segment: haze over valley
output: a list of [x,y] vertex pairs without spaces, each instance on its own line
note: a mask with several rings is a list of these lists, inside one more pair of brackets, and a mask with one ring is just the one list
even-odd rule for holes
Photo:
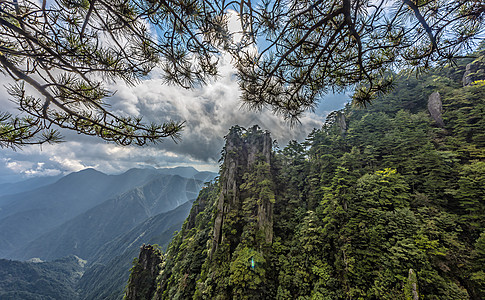
[[[211,172],[200,172],[190,166],[167,169],[131,169],[119,175],[107,175],[93,169],[87,169],[60,177],[45,177],[2,186],[3,194],[0,198],[0,254],[3,270],[0,274],[0,281],[7,280],[9,274],[18,274],[7,281],[16,280],[21,287],[10,291],[8,286],[0,290],[0,297],[32,297],[36,299],[45,293],[52,295],[57,299],[74,295],[84,295],[85,299],[102,299],[103,292],[99,291],[99,296],[94,297],[92,293],[105,283],[110,286],[109,293],[120,296],[127,280],[131,263],[143,243],[160,244],[163,248],[169,242],[174,231],[179,229],[189,212],[192,203],[197,197],[199,190],[217,175]],[[51,291],[40,288],[32,290],[36,280],[52,280],[55,288]],[[30,273],[36,273],[41,276],[32,283],[26,276]],[[23,268],[31,271],[8,273],[17,268]],[[51,268],[65,268],[64,273],[57,273]],[[66,283],[62,277],[67,273],[70,281]],[[86,292],[75,292],[78,286]],[[15,262],[10,260],[31,262],[27,263]],[[114,277],[114,272],[120,276]],[[15,294],[21,292],[26,294]]]

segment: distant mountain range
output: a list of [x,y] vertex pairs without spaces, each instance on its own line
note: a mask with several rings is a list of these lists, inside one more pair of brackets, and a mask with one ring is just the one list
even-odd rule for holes
[[[67,289],[59,286],[58,293],[67,293],[63,297],[54,299],[72,299],[71,288],[79,291],[75,293],[84,299],[119,299],[128,276],[131,263],[142,243],[157,243],[163,246],[168,244],[175,230],[180,228],[204,183],[212,180],[217,174],[210,172],[199,172],[189,166],[167,169],[132,169],[120,175],[107,175],[93,169],[88,169],[59,178],[47,178],[43,180],[30,180],[18,183],[0,185],[0,254],[0,258],[21,260],[52,261],[74,256],[87,261],[81,272],[86,274],[80,282],[80,288],[76,287],[81,276]],[[10,299],[22,299],[11,295],[29,295],[27,299],[48,299],[43,296],[35,297],[28,286],[16,285],[17,289],[0,285],[0,295],[9,295]],[[22,270],[38,274],[40,269],[50,264],[36,264],[34,269],[32,263],[8,261],[12,264],[20,264]],[[40,273],[49,277],[54,276],[43,269]],[[55,285],[57,280],[45,279]],[[34,188],[25,187],[30,183],[34,183]],[[103,298],[95,298],[97,294],[104,295]],[[104,285],[111,287],[100,289]],[[118,272],[120,276],[112,276]]]
[[18,249],[8,255],[9,258],[24,260],[37,257],[43,260],[51,260],[70,255],[76,255],[90,261],[99,246],[121,234],[130,230],[147,219],[158,214],[171,210],[188,201],[196,198],[201,182],[197,180],[181,177],[177,175],[157,175],[142,187],[137,187],[121,195],[106,201],[69,220],[37,238],[23,247]]
[[28,191],[44,186],[54,183],[60,179],[62,175],[52,176],[36,177],[25,180],[19,182],[11,183],[6,183],[0,184],[0,196],[8,195],[11,194],[15,194]]

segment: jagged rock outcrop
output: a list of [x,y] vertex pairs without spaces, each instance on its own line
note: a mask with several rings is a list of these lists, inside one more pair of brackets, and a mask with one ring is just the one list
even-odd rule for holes
[[430,95],[428,99],[428,103],[427,107],[431,117],[434,120],[438,126],[443,128],[445,124],[444,123],[442,117],[442,110],[443,112],[442,105],[442,101],[439,92],[435,92]]
[[156,283],[156,279],[160,272],[163,262],[163,258],[160,250],[152,245],[143,245],[140,249],[139,257],[132,268],[130,278],[127,285],[124,299],[129,300],[148,299],[152,299],[153,295],[155,294],[157,285]]
[[[263,286],[262,276],[272,267],[269,263],[274,233],[274,207],[276,200],[276,167],[272,167],[274,156],[270,134],[255,126],[247,130],[235,125],[226,137],[226,143],[222,155],[223,162],[218,180],[202,189],[186,221],[167,249],[164,262],[157,281],[157,289],[152,299],[231,299],[236,298],[263,299],[259,290],[254,286]],[[244,291],[239,289],[240,284],[235,284],[241,280],[252,282],[251,287]],[[224,295],[219,297],[211,297],[214,295]],[[231,280],[232,284],[228,284],[227,280]],[[235,295],[244,295],[242,298]]]
[[336,119],[337,125],[340,130],[340,132],[343,136],[347,130],[347,124],[345,116],[343,112],[341,111],[340,110],[337,114]]
[[413,269],[409,269],[408,276],[408,278],[405,286],[404,289],[405,298],[411,300],[419,300],[418,288],[417,283],[417,279],[416,274]]
[[[226,144],[224,148],[223,155],[224,162],[222,166],[221,175],[221,190],[219,200],[217,206],[217,214],[214,223],[212,249],[211,254],[217,249],[218,245],[224,241],[224,234],[222,234],[222,230],[225,219],[231,211],[235,214],[240,214],[245,196],[243,191],[241,191],[241,186],[249,179],[244,177],[245,173],[252,172],[257,164],[265,163],[268,167],[271,165],[272,145],[272,141],[269,132],[264,132],[256,125],[247,131],[243,128],[236,126],[232,127],[229,133],[226,137]],[[273,224],[273,203],[267,199],[259,199],[257,207],[256,215],[258,230],[262,230],[264,234],[266,243],[271,243],[273,234],[272,230]]]
[[207,199],[202,197],[203,198],[199,197],[194,203],[192,207],[189,215],[187,218],[187,228],[190,229],[195,227],[196,219],[197,215],[205,210],[208,203],[207,204]]
[[466,65],[465,72],[462,80],[463,86],[467,86],[478,80],[484,80],[485,78],[485,63],[479,60],[475,60],[475,61]]

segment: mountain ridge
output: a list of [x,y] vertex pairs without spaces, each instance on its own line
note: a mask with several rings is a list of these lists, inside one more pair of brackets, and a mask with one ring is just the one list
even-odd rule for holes
[[[374,100],[373,104],[364,109],[348,106],[329,115],[321,129],[315,129],[303,143],[292,141],[284,149],[271,149],[269,160],[264,146],[267,133],[256,127],[246,129],[234,125],[226,136],[220,178],[209,188],[203,189],[190,214],[164,254],[145,246],[134,263],[125,294],[126,300],[143,299],[401,299],[485,299],[485,189],[485,72],[475,72],[482,77],[463,86],[464,66],[471,63],[485,71],[485,49],[473,60],[459,61],[457,66],[437,68],[419,78],[408,77],[406,71],[396,75],[395,90]],[[158,275],[152,273],[160,268]]]
[[[17,249],[24,247],[42,234],[45,234],[67,221],[108,200],[141,185],[152,177],[172,172],[193,177],[200,173],[192,167],[180,167],[168,169],[131,169],[119,175],[108,175],[93,169],[87,169],[69,174],[53,183],[33,190],[11,195],[5,195],[0,198],[0,257],[5,257]],[[199,176],[211,178],[216,174],[204,172]],[[197,193],[192,193],[191,198],[195,198]]]
[[168,245],[175,231],[180,229],[192,206],[193,201],[188,201],[171,211],[159,214],[148,219],[131,230],[117,237],[99,249],[77,286],[81,294],[80,299],[85,300],[113,300],[122,299],[124,288],[129,277],[129,270],[133,260],[137,255],[139,249],[142,244],[158,244],[163,250]]
[[119,235],[130,230],[152,216],[174,209],[187,201],[195,199],[197,191],[196,186],[202,183],[176,175],[156,175],[143,186],[136,187],[113,199],[109,199],[62,224],[28,244],[23,248],[14,250],[8,257],[12,259],[23,260],[35,257],[44,260],[51,260],[70,255],[76,255],[90,261],[92,256],[98,247]]

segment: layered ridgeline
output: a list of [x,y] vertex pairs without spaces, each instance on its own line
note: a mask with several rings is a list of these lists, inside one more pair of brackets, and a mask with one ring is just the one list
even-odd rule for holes
[[[42,263],[15,261],[0,259],[0,263],[4,268],[0,276],[0,299],[117,299],[121,298],[129,275],[129,268],[142,243],[155,243],[165,247],[169,242],[174,231],[178,230],[189,213],[191,206],[204,182],[212,180],[216,174],[209,172],[199,172],[190,166],[170,169],[132,169],[120,175],[109,175],[90,169],[68,175],[53,183],[46,181],[46,185],[28,191],[16,188],[20,185],[11,185],[10,191],[20,192],[0,197],[0,250],[5,250],[7,259],[46,261]],[[56,262],[63,259],[65,269],[75,269],[75,276],[65,280],[65,271]],[[68,257],[77,257],[84,262],[81,266]]]
[[[120,175],[108,175],[92,169],[88,169],[65,176],[53,183],[28,191],[8,195],[0,196],[0,258],[28,259],[32,257],[39,257],[47,259],[59,258],[66,255],[79,253],[63,253],[59,256],[54,253],[46,257],[39,256],[34,253],[23,253],[27,250],[36,246],[27,245],[40,237],[58,228],[65,228],[64,223],[68,222],[80,215],[97,206],[106,208],[105,202],[115,198],[119,205],[130,200],[124,194],[133,191],[138,201],[132,201],[133,209],[146,211],[146,218],[162,212],[159,205],[152,209],[153,202],[158,203],[167,198],[158,199],[151,191],[144,196],[143,191],[138,193],[135,191],[155,180],[167,182],[173,178],[187,173],[187,177],[181,177],[176,188],[181,191],[175,196],[172,188],[159,187],[155,192],[159,194],[170,193],[180,205],[190,199],[196,199],[198,187],[204,184],[202,180],[195,177],[199,172],[192,168],[178,168],[176,169],[132,169]],[[93,222],[93,218],[101,217],[101,222],[107,222],[112,219],[104,218],[100,215],[93,215],[89,223]],[[170,208],[166,206],[165,211],[175,208],[172,204]],[[50,240],[48,245],[59,244]],[[77,230],[83,229],[77,226]],[[147,199],[151,197],[156,200]]]
[[70,255],[76,255],[91,262],[101,246],[118,236],[129,231],[139,224],[156,215],[170,211],[190,200],[194,200],[203,183],[197,180],[181,177],[177,175],[161,175],[153,178],[146,183],[127,192],[115,198],[109,199],[47,232],[11,254],[10,258],[23,260],[35,257],[45,260],[51,260]]
[[441,68],[419,78],[397,75],[395,91],[378,99],[366,109],[347,108],[329,115],[323,128],[313,131],[304,143],[292,142],[282,150],[275,151],[269,134],[256,127],[247,130],[234,126],[227,135],[219,181],[202,190],[181,230],[174,238],[165,254],[154,248],[144,247],[133,267],[126,293],[127,299],[485,299],[485,293],[485,121],[485,58],[459,61],[458,66]]
[[88,169],[68,175],[53,183],[28,191],[0,197],[0,258],[21,259],[40,258],[44,260],[51,260],[70,255],[76,255],[89,260],[99,246],[120,234],[126,232],[150,217],[171,210],[188,201],[196,198],[199,190],[205,181],[213,179],[213,175],[190,168],[176,168],[172,169],[132,169],[120,175],[108,175],[92,169]]
[[77,284],[79,299],[92,300],[110,300],[122,299],[123,295],[124,289],[128,280],[133,259],[138,256],[140,245],[147,243],[156,244],[165,249],[171,240],[175,231],[180,230],[184,221],[189,213],[193,202],[190,201],[183,204],[171,211],[157,215],[147,220],[130,231],[116,238],[102,246],[96,254],[94,261],[90,263]]
[[0,300],[13,300],[78,299],[94,300],[99,299],[121,299],[129,276],[129,270],[133,260],[137,256],[140,246],[146,243],[157,244],[165,248],[170,241],[175,231],[180,229],[191,208],[192,201],[188,201],[171,211],[157,215],[147,220],[130,231],[117,237],[99,248],[99,252],[94,255],[93,261],[89,262],[72,255],[67,257],[46,262],[36,259],[23,262],[0,259]]

